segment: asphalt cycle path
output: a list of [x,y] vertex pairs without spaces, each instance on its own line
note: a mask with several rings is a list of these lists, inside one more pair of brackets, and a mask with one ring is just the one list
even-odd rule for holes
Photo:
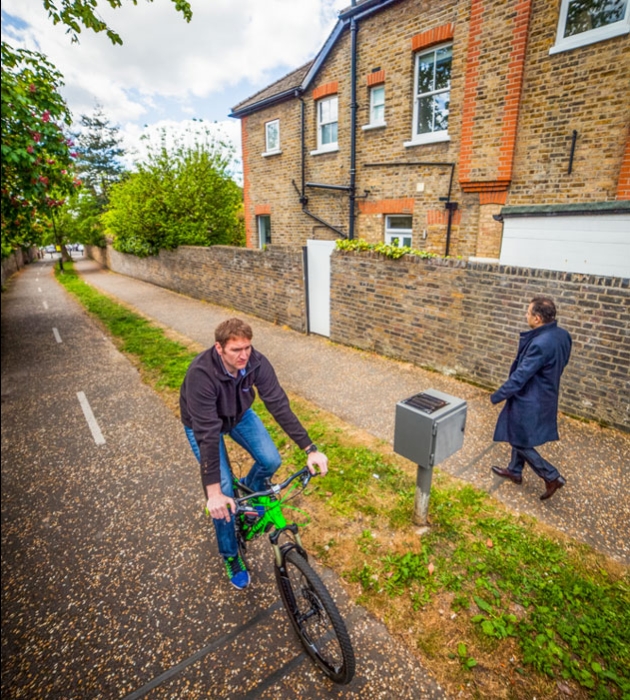
[[[549,500],[540,502],[539,496],[544,490],[542,481],[527,468],[521,487],[491,474],[490,466],[508,466],[509,445],[491,441],[500,407],[490,405],[488,391],[420,367],[334,343],[323,337],[303,334],[230,309],[203,302],[127,276],[107,271],[91,260],[83,259],[74,265],[84,280],[156,322],[205,347],[212,344],[214,327],[231,314],[247,318],[254,330],[254,345],[271,360],[284,387],[332,413],[344,421],[392,444],[394,431],[396,403],[428,389],[435,389],[464,400],[468,403],[467,421],[463,448],[437,466],[450,474],[490,493],[516,512],[530,515],[626,565],[630,564],[630,434],[559,415],[560,441],[543,446],[541,453],[558,467],[567,480],[567,485]],[[630,396],[630,372],[627,391]]]
[[268,542],[262,537],[252,548],[253,584],[244,592],[235,591],[225,577],[203,506],[198,470],[179,422],[75,300],[54,279],[50,259],[33,263],[11,279],[2,295],[2,694],[4,699],[163,698],[263,698],[446,698],[445,693],[418,661],[361,608],[350,603],[331,571],[316,567],[334,595],[349,628],[357,658],[357,675],[350,685],[339,688],[327,680],[303,654],[279,601]]

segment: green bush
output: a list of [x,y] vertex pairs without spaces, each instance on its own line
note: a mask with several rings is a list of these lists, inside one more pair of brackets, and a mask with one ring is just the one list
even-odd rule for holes
[[196,141],[192,147],[176,141],[174,146],[168,146],[166,136],[163,132],[160,149],[150,150],[146,162],[136,164],[138,170],[109,190],[109,206],[103,217],[106,229],[106,235],[113,238],[113,247],[118,251],[142,257],[158,254],[161,249],[172,250],[181,245],[209,246],[218,244],[231,245],[244,245],[244,227],[242,215],[242,190],[229,175],[231,151],[227,145],[209,138],[204,141]]

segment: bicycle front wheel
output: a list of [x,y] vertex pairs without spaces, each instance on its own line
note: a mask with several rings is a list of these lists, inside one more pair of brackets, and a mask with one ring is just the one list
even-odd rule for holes
[[276,578],[283,602],[291,622],[303,646],[312,659],[332,681],[341,684],[348,684],[354,676],[355,668],[355,660],[351,641],[344,622],[329,592],[317,574],[297,550],[291,549],[286,555],[284,562],[284,573],[276,566]]

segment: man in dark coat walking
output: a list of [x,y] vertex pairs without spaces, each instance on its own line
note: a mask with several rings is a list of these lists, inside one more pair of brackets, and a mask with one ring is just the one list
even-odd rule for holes
[[492,467],[493,473],[517,484],[522,484],[522,473],[525,462],[546,482],[546,491],[539,497],[545,501],[566,483],[556,468],[539,454],[534,448],[550,441],[558,440],[557,418],[560,378],[570,356],[572,342],[569,333],[557,325],[555,303],[547,297],[535,297],[529,304],[526,317],[530,330],[521,332],[517,356],[511,367],[509,378],[491,397],[493,405],[506,400],[497,422],[493,441],[508,442],[512,447],[511,461],[506,470],[497,466]]

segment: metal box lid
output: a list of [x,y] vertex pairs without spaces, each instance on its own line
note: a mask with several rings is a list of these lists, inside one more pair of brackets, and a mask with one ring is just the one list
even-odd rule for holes
[[414,395],[406,399],[402,400],[397,404],[416,411],[425,415],[431,416],[432,420],[436,420],[466,404],[464,400],[439,391],[434,389],[430,389]]
[[394,451],[424,467],[429,468],[453,454],[463,445],[463,437],[466,419],[467,405],[464,400],[435,390],[430,389],[396,403]]

